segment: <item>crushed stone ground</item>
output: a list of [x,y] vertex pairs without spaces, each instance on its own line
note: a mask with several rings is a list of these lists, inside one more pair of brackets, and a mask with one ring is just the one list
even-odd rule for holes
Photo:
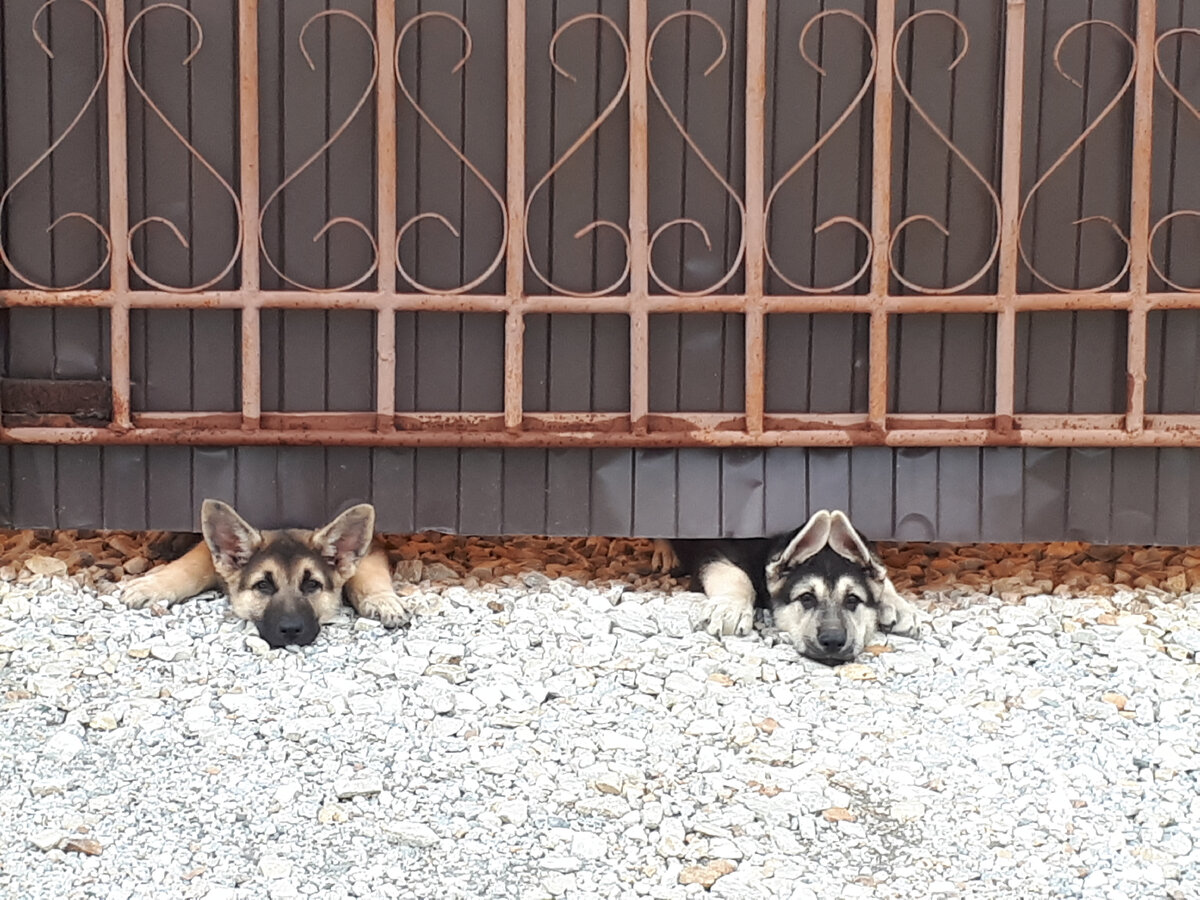
[[749,638],[716,638],[692,630],[693,595],[673,579],[649,573],[647,542],[521,538],[497,541],[424,535],[392,540],[398,587],[420,610],[411,626],[392,632],[346,613],[307,648],[270,651],[217,594],[167,610],[128,610],[119,602],[119,577],[155,565],[182,545],[171,535],[8,532],[0,571],[0,895],[25,898],[500,897],[824,898],[829,897],[1200,897],[1200,612],[1188,550],[1070,545],[884,547],[884,556],[927,617],[922,637],[882,639],[856,662],[831,669],[803,658],[765,621]]

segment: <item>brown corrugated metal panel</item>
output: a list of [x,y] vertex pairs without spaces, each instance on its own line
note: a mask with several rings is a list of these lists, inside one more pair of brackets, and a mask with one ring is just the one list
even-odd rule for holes
[[737,315],[707,314],[650,315],[650,411],[655,412],[738,412],[744,410],[745,339],[743,318]]
[[[9,476],[0,504],[3,526],[79,528],[165,528],[194,531],[201,501],[208,496],[227,498],[263,527],[321,522],[353,502],[374,501],[381,530],[401,532],[427,529],[478,534],[518,533],[709,536],[749,536],[793,527],[817,507],[847,508],[858,526],[873,539],[962,541],[1082,539],[1100,542],[1200,544],[1200,453],[1177,448],[1063,449],[970,448],[814,450],[615,450],[314,448],[36,447],[4,447],[2,470]],[[292,485],[322,485],[322,490],[294,490]]]
[[[504,340],[504,318],[501,314],[480,313],[417,312],[396,314],[396,411],[440,411],[501,412],[503,408]],[[369,364],[373,354],[370,330],[362,335],[365,343],[358,356]],[[373,400],[367,396],[364,408],[373,408]]]
[[[201,290],[194,308],[128,310],[132,412],[229,412],[235,434],[260,434],[253,411],[377,413],[380,441],[419,428],[420,413],[478,413],[510,439],[543,413],[630,413],[637,392],[662,421],[708,412],[703,438],[762,437],[758,448],[342,447],[3,446],[1,518],[9,524],[189,528],[203,496],[226,496],[263,523],[310,522],[357,498],[375,501],[382,526],[486,532],[749,534],[790,527],[815,507],[842,506],[872,536],[923,539],[1077,538],[1182,542],[1200,537],[1200,452],[1194,448],[772,447],[771,424],[755,423],[756,342],[763,335],[762,409],[770,416],[877,413],[873,429],[844,432],[865,442],[891,432],[890,417],[1001,413],[1007,384],[1014,413],[1062,415],[1065,440],[1076,415],[1111,414],[1121,438],[1136,439],[1149,416],[1200,414],[1200,311],[1183,292],[1200,286],[1194,165],[1200,122],[1170,91],[1195,84],[1200,68],[1190,32],[1165,37],[1153,50],[1162,70],[1115,100],[1132,71],[1140,10],[1157,9],[1156,34],[1200,26],[1200,7],[1189,0],[979,0],[895,0],[895,21],[879,24],[872,0],[564,0],[524,5],[524,156],[507,154],[507,5],[496,0],[398,0],[394,53],[373,60],[374,0],[258,0],[258,128],[249,129],[237,86],[239,0],[124,0],[130,71],[118,54],[76,127],[8,198],[0,228],[18,272],[0,269],[0,289],[110,287],[125,254],[105,267],[101,233],[75,212],[115,227],[109,206],[110,89],[125,89],[131,302],[156,285]],[[102,72],[101,4],[5,0],[0,7],[0,186],[6,189],[69,125]],[[124,310],[34,306],[1,310],[4,377],[103,380],[119,381]],[[992,193],[1003,191],[1006,28],[1025,17],[1018,199],[1026,264],[1002,241]],[[759,24],[766,30],[762,185],[747,157],[748,68]],[[239,257],[236,193],[254,161],[264,254]],[[714,298],[747,292],[717,313],[688,300],[647,316],[622,298],[648,285],[649,301],[715,285]],[[455,287],[498,303],[469,311],[370,305],[393,293],[430,298]],[[611,289],[609,311],[523,312],[526,299]],[[1139,225],[1135,125],[1153,107],[1148,226]],[[626,244],[603,220],[627,229],[645,211],[653,270],[624,275]],[[629,172],[636,92],[646,88],[648,172]],[[1070,290],[1035,312],[1003,307],[1005,270],[1022,298],[1055,282]],[[319,290],[328,309],[258,308],[271,293],[299,285]],[[385,83],[395,96],[395,172],[379,173],[387,139],[378,138]],[[528,259],[506,259],[505,228],[520,221],[521,163],[528,210]],[[943,311],[929,295],[958,286],[994,311]],[[742,243],[758,228],[770,256],[757,286]],[[260,267],[263,290],[244,311],[202,307],[228,303]],[[648,74],[621,46],[644,25],[653,53]],[[1122,268],[1139,228],[1149,249],[1149,276]],[[395,175],[395,223],[381,223],[380,183]],[[891,118],[890,171],[875,166],[876,141]],[[873,79],[893,89],[892,113],[875,114]],[[563,155],[619,94],[611,115],[569,158]],[[757,187],[770,203],[761,221],[742,216]],[[242,338],[258,322],[262,349],[245,358]],[[1147,292],[1161,291],[1171,309],[1140,309]],[[921,301],[884,317],[873,303]],[[873,252],[866,235],[876,230],[896,244]],[[823,299],[801,312],[786,304],[810,293]],[[356,284],[360,309],[331,289]],[[33,22],[56,54],[52,61],[29,32]],[[646,180],[646,210],[632,208],[640,178]],[[891,31],[897,45],[874,48],[872,34]],[[983,444],[1013,435],[985,423]],[[651,80],[621,93],[630,72]],[[871,192],[881,171],[892,193]],[[781,303],[764,314],[761,293]],[[1137,393],[1144,349],[1145,397]]]
[[[893,179],[893,221],[897,223],[916,215],[930,220],[913,221],[899,230],[894,256],[899,272],[909,283],[935,289],[970,284],[973,291],[988,292],[996,290],[996,266],[988,263],[999,226],[998,213],[988,190],[914,111],[910,103],[896,106],[894,126],[898,138]],[[926,15],[911,22],[901,42],[897,76],[960,151],[978,168],[992,189],[999,184],[1000,147],[992,123],[1001,103],[1002,42],[994,40],[964,42],[964,35],[1002,35],[1004,7],[1000,4],[947,2],[923,3],[900,3],[902,18],[937,9],[957,16],[962,26],[947,17]],[[890,409],[900,412],[991,412],[994,408],[995,316],[983,314],[898,315],[890,318]],[[918,293],[893,275],[893,289],[903,293]],[[940,222],[949,235],[941,234],[932,221]],[[958,54],[965,53],[958,65],[951,66]]]
[[1146,411],[1157,413],[1200,413],[1200,365],[1188,366],[1184,360],[1200,358],[1200,310],[1169,310],[1152,312],[1148,317],[1147,386]]
[[629,412],[630,337],[628,315],[590,315],[565,313],[553,315],[536,314],[526,317],[524,343],[523,408],[529,412],[568,411]]

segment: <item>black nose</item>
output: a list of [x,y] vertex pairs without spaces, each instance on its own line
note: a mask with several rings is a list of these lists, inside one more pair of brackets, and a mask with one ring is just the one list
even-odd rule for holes
[[846,634],[845,630],[839,627],[828,627],[819,629],[817,636],[818,643],[823,650],[828,651],[840,651],[843,647],[846,641]]
[[319,626],[310,606],[306,602],[297,604],[269,604],[258,624],[259,635],[272,647],[276,648],[291,645],[303,646],[312,643],[319,631]]

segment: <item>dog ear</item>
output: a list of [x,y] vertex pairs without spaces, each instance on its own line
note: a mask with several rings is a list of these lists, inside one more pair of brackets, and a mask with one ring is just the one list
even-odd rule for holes
[[881,562],[871,550],[844,512],[837,510],[831,513],[828,542],[831,549],[844,558],[868,568],[876,578],[886,578],[886,571]]
[[766,568],[768,585],[777,583],[782,573],[799,565],[818,553],[828,543],[830,527],[830,513],[826,510],[819,510],[811,516],[807,523],[793,536],[784,550],[769,561]]
[[218,573],[225,574],[238,569],[246,564],[262,542],[261,534],[244,520],[230,505],[216,499],[205,499],[202,504],[201,519],[202,534],[211,554],[214,566]]
[[372,505],[363,503],[346,510],[312,536],[311,545],[342,577],[348,579],[355,573],[359,563],[369,550],[374,532],[375,511]]

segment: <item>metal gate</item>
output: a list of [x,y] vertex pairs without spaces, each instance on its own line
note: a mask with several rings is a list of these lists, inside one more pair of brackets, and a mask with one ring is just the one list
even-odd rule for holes
[[1184,0],[670,0],[507,0],[232,0],[217,2],[6,0],[3,6],[4,191],[0,208],[6,327],[2,441],[15,444],[326,445],[437,447],[1195,447],[1200,441],[1200,265],[1195,248],[1200,144],[1200,11]]

